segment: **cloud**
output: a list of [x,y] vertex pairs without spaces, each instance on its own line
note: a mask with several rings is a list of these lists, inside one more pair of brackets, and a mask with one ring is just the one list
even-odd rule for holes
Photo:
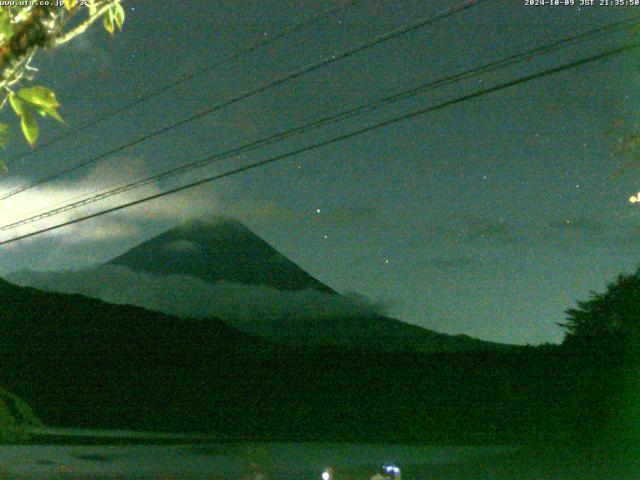
[[568,240],[574,241],[585,237],[594,242],[608,242],[614,239],[614,235],[620,235],[620,233],[629,229],[629,225],[606,223],[597,219],[586,216],[571,216],[544,223],[526,223],[516,224],[500,219],[496,220],[479,217],[453,217],[439,225],[438,230],[441,235],[453,237],[457,237],[465,242],[489,241],[506,246],[523,242],[564,242]]
[[597,219],[583,216],[584,217],[568,217],[551,222],[542,229],[542,239],[547,241],[554,240],[564,242],[568,242],[572,245],[579,241],[583,242],[586,241],[598,246],[632,246],[640,244],[640,226],[629,221],[604,222]]
[[331,295],[311,289],[299,291],[281,291],[267,286],[250,286],[223,281],[213,285],[187,275],[158,275],[136,272],[121,266],[103,266],[91,270],[52,272],[19,271],[9,275],[8,280],[18,284],[56,292],[81,294],[117,304],[131,304],[166,313],[190,318],[216,317],[237,325],[258,321],[267,322],[279,319],[326,319],[346,316],[384,313],[387,306],[381,303],[375,303],[356,295]]
[[477,217],[463,217],[461,228],[464,236],[467,241],[489,240],[497,243],[508,244],[512,244],[518,242],[522,239],[516,232],[516,228],[510,223],[503,220],[496,221],[489,219]]
[[112,55],[110,55],[108,47],[105,47],[106,42],[97,43],[92,40],[96,37],[89,35],[79,35],[69,42],[61,46],[61,53],[78,58],[79,56],[87,61],[89,57],[95,64],[104,69],[113,65],[112,60]]
[[77,188],[78,184],[91,185],[92,188],[99,188],[104,187],[106,182],[110,185],[116,185],[122,183],[127,183],[134,179],[141,177],[146,177],[153,174],[154,170],[151,167],[152,163],[144,156],[116,156],[105,158],[93,164],[91,168],[87,169],[81,177],[67,182],[67,184]]
[[265,200],[253,198],[249,199],[245,197],[242,201],[225,202],[225,210],[229,214],[255,225],[271,225],[275,224],[285,225],[289,228],[319,229],[336,228],[375,227],[386,229],[391,225],[391,221],[385,218],[379,207],[367,205],[341,205],[321,208],[319,212],[311,208],[304,209],[287,207],[280,203],[272,200]]
[[640,226],[636,225],[626,225],[623,227],[612,229],[611,234],[609,235],[598,237],[601,243],[611,246],[613,245],[626,247],[631,246],[638,246],[640,243]]
[[558,232],[565,232],[578,233],[595,236],[596,235],[600,235],[606,233],[610,226],[596,220],[586,217],[578,217],[576,218],[567,218],[548,223],[548,227],[552,230]]
[[[195,216],[215,212],[219,203],[214,189],[198,188],[173,195],[169,201],[165,198],[155,200],[93,219],[85,223],[76,224],[42,234],[42,238],[53,239],[62,244],[77,244],[81,242],[106,242],[128,238],[139,238],[142,231],[163,230]],[[3,219],[3,225],[15,223],[65,206],[71,202],[84,201],[95,194],[149,175],[150,171],[144,157],[118,157],[98,164],[81,177],[72,180],[49,182],[37,187],[27,189],[0,202],[0,215]],[[48,216],[0,232],[0,239],[5,240],[57,225],[94,212],[117,206],[130,201],[158,193],[163,190],[156,182],[141,188]],[[4,182],[0,196],[28,184],[33,180],[14,178]],[[10,249],[15,244],[9,244]]]
[[427,265],[434,267],[440,270],[447,271],[451,271],[458,270],[477,265],[478,265],[482,262],[478,259],[473,257],[467,256],[458,256],[450,258],[432,258],[427,260]]

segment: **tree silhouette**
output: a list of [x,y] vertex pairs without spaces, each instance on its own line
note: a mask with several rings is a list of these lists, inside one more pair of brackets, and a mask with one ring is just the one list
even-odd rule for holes
[[587,300],[577,302],[577,307],[566,310],[568,316],[565,323],[558,324],[565,329],[565,344],[592,344],[597,346],[628,347],[638,344],[640,339],[640,267],[634,274],[620,274],[614,282],[608,284],[605,293],[590,292],[591,298]]
[[577,307],[566,310],[566,322],[558,324],[565,329],[564,347],[572,354],[566,358],[573,363],[575,376],[572,382],[572,408],[575,413],[577,436],[584,442],[606,445],[605,449],[614,448],[616,455],[631,446],[635,449],[640,443],[640,363],[640,267],[633,274],[619,274],[614,281],[608,284],[604,293],[590,292],[590,299],[577,302]]

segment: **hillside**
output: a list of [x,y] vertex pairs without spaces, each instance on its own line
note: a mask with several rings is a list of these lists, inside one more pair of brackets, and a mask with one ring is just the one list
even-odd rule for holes
[[[132,306],[119,306],[80,296],[43,292],[30,288],[21,288],[0,279],[0,319],[3,333],[0,339],[0,376],[3,386],[24,398],[47,425],[123,427],[170,428],[181,430],[188,424],[193,428],[201,421],[202,409],[208,404],[199,391],[205,376],[210,384],[224,388],[224,382],[215,375],[216,367],[233,364],[236,359],[252,358],[259,362],[270,350],[263,341],[240,333],[218,320],[201,321],[180,319]],[[187,399],[200,405],[198,411],[186,408],[184,403]]]
[[[581,356],[556,348],[438,354],[390,353],[333,347],[293,349],[275,346],[237,331],[216,320],[185,320],[131,306],[118,306],[76,295],[48,293],[0,281],[0,321],[4,332],[0,340],[0,376],[3,386],[23,398],[47,426],[166,431],[200,431],[226,438],[268,438],[487,443],[567,440],[588,426],[595,433],[607,417],[603,407],[611,400],[620,364],[616,358],[593,360],[594,355]],[[586,414],[598,410],[600,415]]]
[[[273,341],[294,345],[323,346],[331,345],[390,351],[412,350],[428,353],[500,348],[505,346],[460,335],[456,336],[443,334],[398,320],[376,311],[376,307],[359,304],[339,294],[310,275],[237,220],[220,216],[186,222],[136,246],[109,262],[107,266],[119,265],[135,272],[152,273],[158,276],[183,275],[182,286],[173,282],[173,291],[155,281],[143,283],[148,279],[123,276],[127,280],[119,281],[117,289],[109,289],[108,284],[117,282],[107,278],[100,287],[89,288],[87,278],[100,276],[99,270],[80,275],[23,273],[12,277],[17,283],[34,285],[38,288],[85,294],[111,302],[133,304],[179,316],[215,316],[244,332]],[[224,311],[216,305],[205,306],[213,297],[220,303],[231,297],[237,304],[237,311]],[[221,287],[215,288],[188,281],[187,277],[202,280],[211,286],[224,282],[225,294],[220,293]],[[237,312],[254,304],[253,314],[245,315]],[[246,285],[261,285],[261,290],[247,290]],[[229,284],[238,284],[237,292],[230,292]],[[193,298],[193,305],[185,305],[184,298]],[[282,312],[273,315],[274,303]]]

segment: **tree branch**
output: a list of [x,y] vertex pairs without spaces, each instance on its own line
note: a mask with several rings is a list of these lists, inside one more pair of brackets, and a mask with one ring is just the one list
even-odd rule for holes
[[38,6],[33,8],[27,20],[23,21],[14,34],[9,38],[7,42],[0,47],[0,83],[4,85],[14,77],[17,71],[25,58],[28,58],[34,49],[46,45],[48,38],[48,29],[44,24],[54,16],[54,7],[48,6]]
[[108,10],[115,1],[113,0],[106,2],[100,7],[88,18],[83,22],[72,30],[58,37],[53,39],[53,44],[56,46],[66,43],[84,32],[97,20],[102,17],[102,15],[107,13]]

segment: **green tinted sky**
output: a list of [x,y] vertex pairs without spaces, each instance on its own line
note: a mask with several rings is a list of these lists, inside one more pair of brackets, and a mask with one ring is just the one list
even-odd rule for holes
[[[640,189],[637,170],[614,178],[624,159],[615,153],[615,143],[636,120],[640,102],[638,52],[574,69],[477,99],[208,186],[9,247],[0,252],[4,269],[78,267],[102,261],[195,213],[221,213],[242,219],[248,226],[319,279],[341,291],[354,291],[389,301],[396,317],[439,331],[517,343],[559,341],[563,310],[638,262],[638,207],[627,198]],[[11,221],[32,210],[45,209],[69,197],[205,156],[336,111],[620,19],[640,14],[640,7],[525,7],[522,2],[489,1],[468,12],[407,35],[238,104],[39,189],[31,190],[0,204],[0,212]],[[64,118],[74,127],[141,95],[336,4],[328,2],[292,1],[154,2],[128,2],[125,31],[113,38],[96,28],[75,43],[37,59],[41,83],[53,86],[62,102]],[[459,2],[362,2],[315,26],[185,84],[13,166],[2,187],[7,189],[67,166],[399,26]],[[248,159],[259,159],[512,78],[586,56],[631,41],[636,35],[627,31],[565,50],[521,65],[420,96],[381,111],[323,129],[251,155]],[[147,193],[235,165],[233,160],[139,192]],[[59,134],[58,127],[50,127],[43,138]],[[22,150],[15,141],[8,156]]]

